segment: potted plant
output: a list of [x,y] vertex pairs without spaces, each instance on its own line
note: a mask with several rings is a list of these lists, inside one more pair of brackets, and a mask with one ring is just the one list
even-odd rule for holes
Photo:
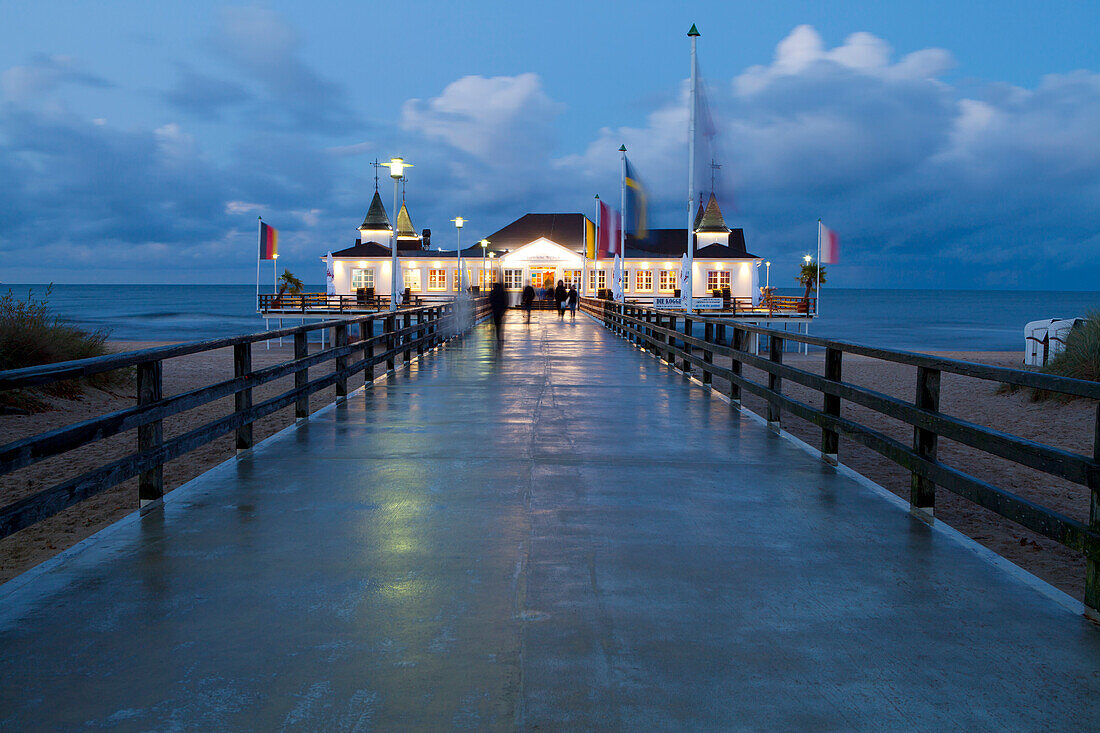
[[278,291],[273,305],[278,307],[284,294],[288,294],[294,296],[298,296],[302,295],[304,287],[302,281],[287,270],[284,271],[278,282],[279,284]]
[[811,291],[815,289],[819,283],[825,284],[826,280],[826,272],[824,267],[820,267],[818,262],[809,261],[803,264],[796,280],[805,287],[803,300],[798,306],[798,312],[803,313],[809,313],[809,299]]

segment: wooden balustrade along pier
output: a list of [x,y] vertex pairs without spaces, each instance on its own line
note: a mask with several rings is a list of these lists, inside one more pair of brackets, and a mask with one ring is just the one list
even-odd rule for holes
[[[1074,455],[940,413],[937,390],[942,372],[1100,399],[1096,384],[856,345],[697,316],[584,298],[578,318],[508,312],[502,347],[485,324],[483,298],[463,315],[448,304],[1,373],[0,390],[125,368],[137,369],[137,406],[0,447],[2,475],[106,436],[135,431],[136,453],[0,510],[0,532],[13,532],[126,478],[139,474],[141,510],[0,588],[0,724],[6,729],[426,729],[1071,729],[1093,729],[1100,709],[1100,631],[1085,613],[1097,605],[1097,457]],[[950,491],[1084,553],[1089,560],[1085,607],[930,519],[938,489]],[[1095,499],[1088,523],[1062,517],[938,460],[940,436],[1086,486]],[[234,348],[233,378],[184,394],[162,395],[162,361],[226,345]],[[912,471],[910,507],[837,464],[841,436],[860,442]],[[914,366],[917,398],[909,403],[843,381],[843,354],[858,354]],[[162,464],[226,432],[235,434],[239,455],[163,496]],[[234,394],[232,414],[169,440],[161,434],[164,417]],[[840,415],[842,400],[877,410],[914,426],[911,446]],[[826,349],[824,377],[783,362],[783,338]],[[279,335],[294,337],[292,360],[253,370],[252,345]],[[294,404],[294,426],[254,444],[251,422]],[[787,413],[821,426],[820,451],[792,440],[780,430]],[[292,374],[294,388],[254,405],[251,388]],[[309,354],[305,336],[319,328],[335,329],[331,347]],[[783,393],[788,381],[819,391],[820,405],[808,405]],[[335,385],[337,402],[309,414],[308,394]],[[768,414],[757,417],[739,406],[746,392],[763,397]],[[347,378],[366,368],[365,388],[348,394]],[[767,357],[748,350],[756,336],[769,341]],[[765,382],[748,380],[743,365],[764,371]]]

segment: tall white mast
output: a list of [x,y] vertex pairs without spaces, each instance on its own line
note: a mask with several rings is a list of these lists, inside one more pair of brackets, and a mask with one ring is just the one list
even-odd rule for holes
[[691,45],[690,95],[689,104],[689,172],[687,210],[687,249],[688,271],[686,280],[687,286],[687,292],[682,294],[685,307],[688,312],[693,311],[693,265],[694,233],[695,163],[696,113],[697,76],[696,41],[700,35],[694,23],[688,33]]
[[620,219],[618,254],[622,256],[625,262],[625,239],[626,217],[625,201],[626,185],[626,151],[625,144],[620,146],[622,174],[621,175],[621,188]]

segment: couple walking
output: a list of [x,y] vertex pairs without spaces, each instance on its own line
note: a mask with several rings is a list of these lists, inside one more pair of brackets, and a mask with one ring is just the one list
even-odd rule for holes
[[[575,319],[576,308],[579,302],[579,294],[572,284],[567,290],[563,281],[559,280],[556,288],[552,292],[559,314],[559,319],[563,319],[565,311],[568,307],[571,313],[571,317]],[[531,308],[536,297],[536,292],[533,286],[529,284],[524,288],[521,298],[522,305],[525,311],[525,319],[529,324]]]

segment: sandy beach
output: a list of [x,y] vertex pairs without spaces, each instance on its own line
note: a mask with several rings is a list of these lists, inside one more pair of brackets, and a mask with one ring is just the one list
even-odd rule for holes
[[[1065,404],[1031,402],[1027,394],[997,394],[995,384],[944,374],[940,409],[971,421],[1079,453],[1090,454],[1095,406],[1082,400]],[[1084,558],[941,490],[937,494],[937,517],[1036,575],[1080,599],[1083,590]],[[130,480],[0,542],[0,582],[13,577],[137,509],[136,480]],[[941,460],[1071,517],[1087,520],[1089,503],[1088,490],[945,440],[940,441]],[[36,464],[0,479],[0,502],[8,503],[132,451],[136,438],[132,431]],[[60,409],[33,416],[0,416],[0,439],[3,443],[134,404],[133,387],[110,393],[92,389],[81,401],[58,403]],[[173,394],[225,379],[233,372],[230,348],[171,360],[164,366],[165,394]],[[915,391],[916,369],[846,354],[842,371],[846,380],[910,401]],[[909,474],[865,447],[841,439],[840,460],[900,496],[908,497]],[[227,435],[165,466],[165,489],[170,490],[234,455],[232,435]],[[165,437],[174,436],[232,411],[231,397],[165,421]],[[844,403],[842,412],[905,442],[912,441],[912,428],[857,406]],[[1014,352],[953,352],[940,355],[1001,366],[1019,366],[1022,355]],[[293,423],[292,407],[255,423],[255,439],[260,440]],[[814,446],[820,445],[819,428],[785,414],[784,428]],[[291,358],[291,346],[254,349],[254,366],[261,367]],[[823,372],[823,354],[785,354],[785,362],[819,373]],[[287,390],[293,377],[256,388],[256,401]],[[783,387],[788,394],[817,406],[821,398],[788,381]],[[310,408],[316,410],[334,400],[334,388],[313,395]],[[113,345],[121,351],[156,345],[148,342],[121,342]],[[744,405],[762,415],[763,401],[748,395]],[[761,382],[764,375],[746,367],[746,376]],[[351,381],[352,388],[362,385],[362,378]],[[728,387],[720,380],[716,386],[724,392]]]

